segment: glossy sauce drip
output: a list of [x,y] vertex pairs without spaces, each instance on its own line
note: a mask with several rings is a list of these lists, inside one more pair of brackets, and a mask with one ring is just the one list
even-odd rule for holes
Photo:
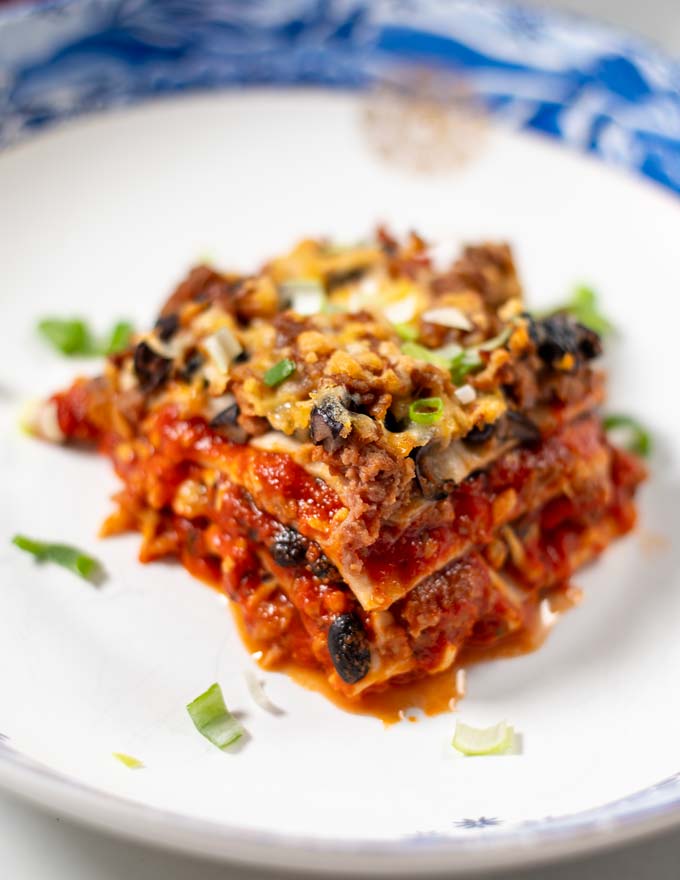
[[458,663],[460,667],[465,668],[477,663],[524,655],[538,650],[545,642],[557,620],[562,614],[579,604],[581,600],[581,590],[569,584],[556,587],[544,598],[539,603],[531,605],[527,603],[524,609],[524,624],[520,629],[489,645],[478,645],[467,643],[461,652]]
[[463,695],[457,688],[458,668],[453,666],[448,670],[407,683],[390,685],[381,691],[371,691],[357,699],[349,699],[332,688],[322,670],[286,664],[278,668],[307,689],[320,693],[338,707],[350,713],[377,717],[387,726],[397,723],[406,717],[410,720],[408,709],[419,709],[426,715],[431,716],[451,711],[455,704]]
[[[457,703],[464,695],[464,677],[460,673],[475,663],[530,653],[541,647],[559,616],[579,603],[581,596],[579,589],[563,584],[530,610],[525,617],[526,625],[517,632],[488,646],[466,646],[456,663],[447,670],[406,683],[392,684],[382,690],[369,692],[356,699],[350,699],[332,688],[322,669],[286,662],[263,666],[268,671],[283,672],[306,689],[319,693],[339,708],[350,713],[377,717],[387,726],[406,720],[415,720],[407,710],[418,709],[428,716],[454,711]],[[239,606],[231,603],[234,619],[242,639],[251,654],[262,653],[263,647],[247,632]]]

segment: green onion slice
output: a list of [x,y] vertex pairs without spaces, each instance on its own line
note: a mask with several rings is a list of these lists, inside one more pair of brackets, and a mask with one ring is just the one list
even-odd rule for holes
[[68,545],[35,540],[22,535],[15,535],[11,542],[22,550],[35,556],[39,562],[53,562],[73,572],[84,579],[93,581],[97,574],[101,572],[101,567],[97,560],[89,556],[78,549]]
[[139,769],[144,767],[143,762],[136,758],[125,753],[117,752],[113,752],[112,756],[122,764],[130,769]]
[[407,342],[414,342],[418,336],[418,328],[411,324],[407,323],[398,323],[393,325],[396,333],[401,339]]
[[296,369],[296,365],[294,361],[286,358],[279,361],[266,371],[263,378],[264,383],[269,387],[274,387],[280,384],[294,373]]
[[569,300],[562,306],[550,311],[549,315],[561,311],[568,312],[580,323],[601,335],[611,334],[615,329],[611,322],[601,313],[597,299],[597,295],[593,289],[582,284],[574,290]]
[[430,425],[439,421],[443,414],[444,405],[441,397],[434,397],[417,400],[410,404],[409,411],[409,416],[412,421],[418,424],[426,425]]
[[514,744],[514,729],[505,722],[500,723],[488,728],[476,728],[457,720],[452,744],[458,751],[467,756],[495,755],[508,753]]
[[320,310],[321,314],[328,315],[341,314],[347,311],[343,305],[329,301],[327,298],[323,303]]
[[229,711],[225,705],[221,688],[218,683],[214,683],[210,688],[187,705],[187,710],[197,730],[212,743],[220,749],[225,749],[236,742],[244,735],[245,731],[241,724]]
[[615,431],[621,436],[621,443],[626,449],[644,457],[649,456],[652,450],[652,439],[650,433],[633,417],[623,414],[610,414],[603,419],[603,424],[606,432]]
[[483,361],[478,351],[473,348],[464,350],[451,361],[450,369],[452,380],[456,386],[464,384],[466,376],[470,373],[480,369],[483,365]]
[[92,354],[95,346],[86,323],[80,319],[69,319],[45,318],[38,323],[37,328],[39,332],[53,347],[63,354],[69,356],[87,354]]
[[478,351],[490,352],[506,344],[512,333],[512,327],[508,326],[501,331],[497,336],[493,337],[474,347]]
[[38,331],[51,346],[61,353],[67,356],[79,356],[88,357],[118,353],[126,348],[129,342],[133,329],[130,323],[126,321],[120,321],[115,325],[105,341],[101,342],[97,340],[85,321],[79,318],[65,319],[51,317],[40,320],[37,326]]
[[313,315],[323,312],[327,299],[324,287],[318,280],[301,278],[283,282],[280,286],[280,290],[285,299],[290,300],[290,307],[299,314],[305,316]]
[[445,369],[449,368],[451,358],[435,350],[432,350],[412,341],[408,341],[403,344],[401,348],[404,354],[415,359],[425,361],[441,367]]
[[129,322],[123,321],[116,323],[103,350],[102,354],[109,355],[116,354],[126,349],[130,343],[130,339],[134,331],[133,327]]

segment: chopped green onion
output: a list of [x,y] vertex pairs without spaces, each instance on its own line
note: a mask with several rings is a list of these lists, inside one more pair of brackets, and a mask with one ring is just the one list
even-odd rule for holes
[[108,342],[102,351],[106,355],[116,354],[126,349],[130,343],[130,339],[134,331],[133,327],[129,322],[123,321],[116,323],[110,335]]
[[457,720],[452,746],[465,755],[470,756],[495,755],[508,753],[514,744],[514,729],[505,722],[500,723],[488,728],[475,728]]
[[129,769],[139,769],[144,767],[143,762],[133,756],[123,753],[113,751],[112,756]]
[[22,535],[15,535],[11,542],[20,549],[35,556],[39,562],[53,562],[65,568],[70,570],[84,579],[92,581],[101,570],[100,564],[93,558],[74,547],[62,544],[45,542],[29,538]]
[[47,318],[40,321],[37,326],[38,331],[55,349],[68,356],[74,355],[91,354],[94,347],[93,341],[88,328],[84,321],[77,319],[67,319]]
[[327,299],[322,303],[321,310],[321,314],[331,315],[344,313],[347,311],[345,307],[337,303],[331,302]]
[[477,349],[472,348],[464,350],[453,359],[450,366],[451,376],[453,382],[456,386],[463,384],[466,377],[469,373],[478,370],[484,365]]
[[462,346],[457,343],[450,343],[437,349],[436,348],[436,353],[440,356],[444,358],[450,363],[455,357],[459,356],[464,349]]
[[442,416],[444,407],[441,397],[433,397],[414,401],[409,408],[409,418],[417,424],[428,425],[434,424],[440,420]]
[[596,292],[591,288],[583,285],[576,288],[567,302],[563,305],[549,311],[548,314],[554,314],[561,311],[569,313],[580,323],[601,335],[611,334],[615,328],[611,323],[599,310]]
[[133,329],[130,323],[120,320],[113,328],[105,342],[97,341],[85,321],[76,318],[70,319],[47,318],[40,321],[37,326],[38,331],[53,347],[64,355],[89,357],[103,355],[115,354],[127,347]]
[[305,316],[314,315],[322,312],[327,300],[325,289],[318,280],[302,278],[283,282],[280,286],[280,290],[285,299],[290,300],[290,308],[299,314]]
[[279,361],[266,371],[263,378],[264,383],[269,387],[274,387],[280,384],[294,373],[296,369],[296,365],[294,361],[286,358]]
[[[507,327],[498,335],[477,346],[464,349],[460,345],[453,343],[434,350],[429,349],[413,341],[406,341],[401,348],[403,353],[415,359],[423,360],[449,370],[454,384],[458,386],[463,384],[467,375],[483,367],[484,362],[479,353],[491,351],[505,344],[511,335],[512,327]],[[399,328],[407,325],[396,325],[395,330],[399,333]]]
[[418,329],[410,323],[398,323],[394,325],[394,330],[401,339],[410,342],[414,342],[418,336]]
[[425,361],[441,367],[448,370],[450,363],[450,358],[443,355],[434,350],[431,350],[417,343],[409,341],[402,344],[402,352],[406,355],[415,359]]
[[225,705],[220,685],[216,682],[202,694],[187,705],[187,710],[197,730],[212,743],[220,749],[224,749],[237,742],[245,733],[244,729],[238,720],[229,711]]
[[279,716],[285,714],[281,708],[276,705],[270,700],[265,692],[263,684],[258,678],[254,670],[247,667],[244,671],[244,675],[247,687],[254,701],[264,710]]
[[487,352],[492,351],[504,345],[509,339],[512,333],[512,327],[508,326],[497,335],[476,346],[475,347],[477,351],[482,351]]
[[621,433],[621,444],[630,451],[647,458],[652,450],[652,439],[650,433],[633,417],[622,414],[612,414],[605,417],[603,421],[604,428],[607,432],[614,431]]

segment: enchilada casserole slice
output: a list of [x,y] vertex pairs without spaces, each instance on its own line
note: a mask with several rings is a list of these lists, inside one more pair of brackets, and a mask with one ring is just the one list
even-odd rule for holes
[[532,625],[540,601],[565,589],[571,574],[635,524],[634,494],[645,470],[635,457],[610,445],[601,424],[604,378],[596,363],[602,347],[598,335],[562,311],[539,319],[527,313],[509,247],[492,243],[466,248],[454,263],[437,269],[431,248],[414,233],[401,242],[379,229],[374,242],[340,249],[323,240],[307,240],[250,276],[223,274],[204,264],[193,269],[164,305],[153,330],[136,336],[130,349],[109,358],[102,376],[80,380],[48,401],[50,439],[94,445],[110,458],[123,485],[103,534],[134,530],[142,534],[141,561],[176,556],[195,575],[221,588],[237,604],[247,633],[269,669],[293,664],[323,671],[332,687],[349,699],[454,667],[468,648],[501,646]]

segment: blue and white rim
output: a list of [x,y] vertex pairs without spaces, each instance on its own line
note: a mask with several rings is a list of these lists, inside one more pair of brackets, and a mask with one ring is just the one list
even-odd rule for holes
[[[501,120],[516,127],[542,132],[611,163],[635,171],[680,194],[680,65],[639,40],[588,20],[489,0],[281,0],[53,0],[0,12],[0,147],[7,147],[43,129],[75,116],[179,92],[249,85],[309,85],[358,90],[381,78],[394,62],[407,60],[463,72],[469,89]],[[396,842],[352,842],[293,840],[229,829],[228,836],[248,839],[262,847],[310,847],[330,852],[346,851],[407,856],[434,850],[441,853],[483,848],[490,853],[618,829],[633,832],[637,826],[680,821],[680,772],[652,787],[600,807],[576,814],[517,823],[493,816],[462,817],[452,822],[450,834],[421,832]],[[72,790],[98,794],[34,762],[0,739],[0,763]],[[187,823],[185,818],[155,811],[164,822]],[[129,801],[130,810],[154,813]]]
[[634,170],[680,193],[680,62],[671,60],[641,41],[587,20],[490,0],[204,0],[53,0],[0,12],[0,146],[6,146],[42,128],[73,116],[181,91],[259,84],[363,88],[392,62],[405,59],[462,70],[472,91],[505,123],[542,132],[610,162]]

